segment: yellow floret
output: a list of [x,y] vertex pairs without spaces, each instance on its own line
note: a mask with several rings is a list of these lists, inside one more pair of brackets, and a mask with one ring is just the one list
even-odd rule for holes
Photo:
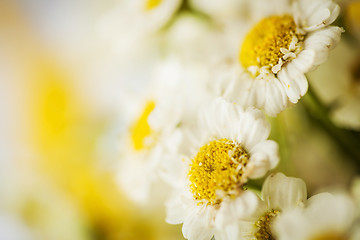
[[241,178],[243,174],[244,168],[248,162],[249,156],[243,148],[231,140],[225,139],[211,141],[211,142],[203,146],[192,160],[188,176],[191,182],[190,189],[193,194],[194,198],[202,203],[212,204],[212,205],[220,203],[223,196],[234,196],[242,189],[243,183]]
[[271,210],[267,212],[262,216],[261,216],[255,224],[255,225],[258,229],[258,230],[255,234],[256,239],[259,240],[275,240],[275,238],[272,233],[271,229],[272,223],[274,219],[280,212],[277,210]]
[[161,4],[162,0],[147,0],[145,4],[145,10],[152,10],[157,7]]
[[247,34],[240,50],[239,59],[242,65],[246,68],[252,66],[256,66],[260,67],[267,66],[271,67],[276,65],[284,55],[280,50],[282,48],[288,49],[293,39],[293,36],[297,36],[298,40],[302,40],[304,36],[296,32],[296,25],[292,16],[288,15],[282,16],[274,16],[268,17],[262,20]]
[[139,118],[135,123],[130,130],[131,134],[131,139],[135,150],[141,150],[149,146],[145,145],[145,141],[146,137],[150,136],[152,132],[152,131],[148,123],[148,117],[155,107],[155,102],[153,101],[149,101],[145,107],[143,112]]

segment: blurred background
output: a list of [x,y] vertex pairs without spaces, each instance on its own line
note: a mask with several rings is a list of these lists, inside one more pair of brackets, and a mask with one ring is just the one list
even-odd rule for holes
[[[103,16],[117,5],[116,0],[0,0],[0,214],[0,240],[45,239],[85,239],[182,239],[181,226],[166,225],[164,207],[160,204],[138,206],[130,201],[116,182],[116,170],[119,160],[119,137],[124,130],[123,108],[131,101],[127,97],[133,94],[141,94],[147,86],[146,75],[152,63],[151,59],[158,53],[144,47],[141,58],[134,54],[129,56],[125,50],[113,46],[120,36],[103,34]],[[329,128],[323,128],[324,122],[311,113],[319,112],[315,100],[308,97],[306,106],[300,104],[272,119],[272,138],[278,141],[281,147],[282,162],[276,171],[282,171],[286,174],[303,178],[308,185],[309,192],[335,185],[348,186],[359,171],[359,159],[358,150],[351,154],[336,142],[337,136],[329,135]],[[358,5],[353,13],[356,30],[360,25]],[[358,139],[358,131],[350,131]],[[329,71],[324,67],[319,74]],[[339,59],[338,53],[334,53],[334,59]],[[355,49],[358,54],[358,41]]]
[[113,1],[87,0],[68,0],[56,1],[40,0],[8,1],[0,0],[0,195],[0,239],[9,240],[36,239],[177,239],[182,237],[180,227],[165,224],[165,215],[163,207],[143,208],[136,206],[124,196],[116,181],[116,169],[118,158],[117,135],[121,129],[121,108],[124,89],[138,91],[141,84],[135,80],[125,81],[124,65],[119,57],[119,61],[108,61],[119,56],[110,56],[107,46],[94,36],[94,25],[98,17],[113,5]]

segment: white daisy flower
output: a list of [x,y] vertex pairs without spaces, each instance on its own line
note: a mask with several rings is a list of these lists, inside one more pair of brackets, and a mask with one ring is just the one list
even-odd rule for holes
[[210,16],[216,21],[226,21],[230,20],[230,21],[243,16],[246,16],[246,10],[248,10],[247,5],[248,5],[248,1],[244,0],[215,0],[211,1],[201,0],[190,0],[190,2],[191,6],[205,13]]
[[308,75],[310,84],[314,91],[321,101],[324,104],[329,108],[331,120],[339,127],[356,130],[360,130],[360,108],[358,107],[360,103],[360,58],[359,51],[354,51],[354,45],[346,41],[342,41],[336,49],[331,54],[328,61],[317,69]]
[[340,194],[321,193],[311,197],[308,201],[308,205],[304,210],[297,209],[293,211],[288,211],[277,218],[274,223],[274,229],[277,233],[277,239],[281,240],[285,239],[300,240],[349,240],[351,239],[356,240],[351,236],[352,229],[351,229],[355,219],[355,207],[353,202],[348,195]]
[[224,97],[238,102],[246,107],[251,106],[264,109],[267,114],[274,116],[287,107],[289,103],[296,103],[307,92],[308,84],[305,74],[326,60],[329,51],[339,42],[342,29],[335,26],[329,26],[339,14],[339,6],[330,0],[320,0],[316,1],[306,0],[298,0],[291,3],[283,0],[284,6],[280,8],[256,9],[260,12],[264,12],[262,19],[256,22],[243,40],[237,60],[232,61],[227,67],[227,73],[219,77],[228,79],[218,85],[220,93],[225,91]]
[[165,42],[169,49],[169,52],[176,54],[176,58],[183,59],[187,62],[194,62],[201,63],[207,67],[209,63],[216,61],[224,56],[224,49],[220,50],[213,47],[221,43],[223,36],[222,32],[219,32],[217,28],[207,19],[203,17],[187,12],[183,12],[178,14],[170,28],[169,28],[165,34]]
[[273,174],[267,177],[262,188],[261,197],[258,201],[258,206],[253,214],[237,222],[235,222],[228,226],[226,226],[223,232],[223,239],[254,239],[261,240],[276,239],[275,233],[272,230],[272,224],[275,219],[285,211],[296,208],[302,208],[307,200],[306,186],[303,180],[297,178],[287,177],[281,173]]
[[148,92],[147,97],[134,96],[128,95],[124,101],[126,103],[129,115],[126,124],[128,126],[122,140],[122,159],[119,172],[119,182],[130,198],[140,203],[145,203],[149,198],[149,193],[152,189],[153,185],[161,179],[168,181],[172,181],[177,178],[177,171],[170,171],[168,165],[177,165],[176,160],[181,158],[177,155],[182,152],[184,141],[184,133],[185,129],[190,128],[194,125],[194,112],[200,102],[207,99],[201,83],[202,74],[191,68],[183,66],[177,61],[173,59],[167,59],[159,65],[154,74],[153,91]]
[[109,52],[109,54],[118,54],[127,60],[129,56],[138,55],[145,57],[150,54],[157,54],[161,48],[159,38],[161,38],[161,28],[167,24],[180,6],[181,4],[181,0],[126,0],[124,1],[120,1],[106,13],[99,17],[95,24],[95,36],[98,43],[102,43],[102,47],[101,51]]
[[99,20],[97,24],[97,29],[99,33],[109,34],[113,35],[114,34],[121,33],[130,35],[134,34],[143,36],[142,34],[152,33],[157,31],[167,23],[179,7],[182,1],[180,0],[128,0],[124,1],[121,1]]
[[217,231],[222,227],[254,211],[256,207],[256,195],[250,191],[245,191],[243,187],[249,178],[260,178],[270,169],[274,168],[278,162],[278,145],[273,141],[267,140],[270,130],[270,125],[259,110],[251,109],[244,111],[237,105],[218,98],[201,115],[199,124],[202,128],[196,134],[198,138],[191,143],[194,148],[192,156],[183,160],[183,177],[177,184],[172,198],[167,203],[167,222],[173,224],[183,223],[183,235],[189,239],[210,239],[214,234],[217,239]]

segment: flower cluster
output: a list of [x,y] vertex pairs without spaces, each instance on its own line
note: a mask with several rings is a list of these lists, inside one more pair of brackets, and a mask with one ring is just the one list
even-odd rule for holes
[[[309,86],[307,74],[326,61],[330,52],[339,42],[344,29],[337,21],[341,7],[332,0],[256,0],[250,1],[242,0],[212,1],[149,0],[124,2],[128,13],[127,24],[133,24],[130,32],[117,32],[128,45],[122,44],[122,51],[127,51],[130,45],[136,54],[147,58],[149,52],[157,52],[151,58],[151,68],[146,76],[145,94],[131,95],[131,105],[128,97],[124,108],[126,129],[123,135],[118,181],[130,198],[142,204],[166,194],[166,221],[171,224],[182,224],[182,234],[188,240],[277,239],[319,240],[324,239],[357,239],[359,227],[356,200],[344,191],[333,193],[321,192],[308,198],[305,182],[299,178],[288,177],[281,173],[275,173],[274,169],[286,159],[280,159],[281,148],[286,148],[272,137],[271,124],[285,111],[296,104],[307,94]],[[110,12],[101,23],[106,27],[118,17],[117,12]],[[310,73],[309,81],[318,78]],[[355,158],[360,157],[355,150]]]

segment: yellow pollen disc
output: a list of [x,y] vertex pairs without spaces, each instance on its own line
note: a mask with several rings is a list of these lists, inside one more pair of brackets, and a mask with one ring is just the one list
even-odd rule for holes
[[161,4],[162,0],[146,0],[145,6],[145,10],[152,10],[157,7]]
[[276,237],[272,236],[271,227],[271,225],[276,216],[280,213],[278,210],[272,210],[267,212],[262,216],[261,216],[255,224],[255,225],[258,229],[258,230],[255,234],[256,239],[259,240],[275,240],[275,238]]
[[246,68],[253,66],[257,66],[260,68],[264,66],[275,66],[284,55],[280,50],[282,48],[289,49],[290,44],[293,40],[293,35],[300,41],[304,39],[304,35],[297,33],[296,29],[296,25],[292,16],[288,15],[282,16],[274,16],[268,17],[260,21],[246,36],[240,51],[239,58],[242,65]]
[[155,106],[155,102],[151,101],[149,101],[145,107],[142,114],[132,127],[130,130],[131,134],[131,139],[135,150],[141,150],[147,147],[148,147],[145,143],[145,138],[149,136],[152,132],[152,131],[148,123],[148,118],[150,114],[153,110]]
[[224,196],[228,196],[232,197],[237,195],[242,189],[244,183],[241,178],[244,171],[244,167],[248,164],[249,156],[243,148],[233,141],[226,139],[220,139],[212,141],[200,148],[200,149],[196,156],[192,159],[192,163],[190,165],[190,170],[188,174],[191,183],[190,185],[190,189],[195,199],[200,201],[199,203],[205,203],[213,205],[219,204]]

